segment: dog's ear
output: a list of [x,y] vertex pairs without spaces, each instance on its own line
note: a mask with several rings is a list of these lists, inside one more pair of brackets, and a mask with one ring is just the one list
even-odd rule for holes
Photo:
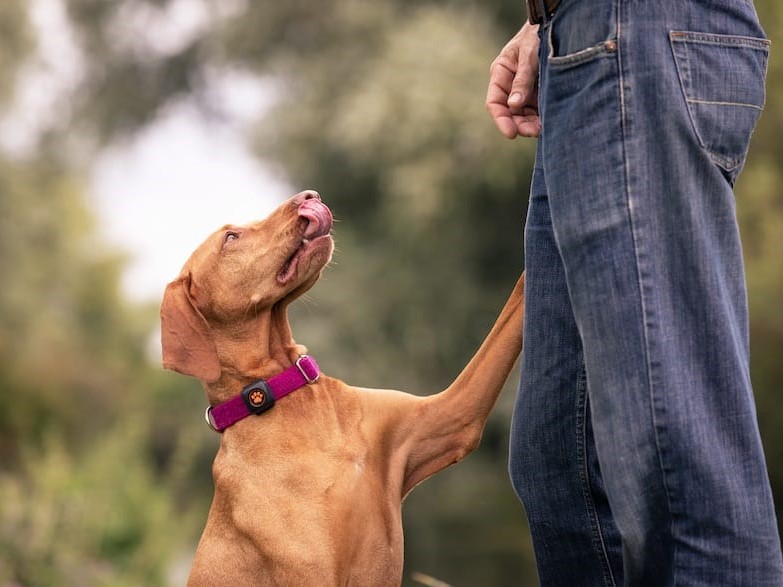
[[166,288],[161,306],[161,335],[163,367],[187,375],[193,376],[210,383],[218,380],[221,372],[217,351],[207,321],[197,308],[190,292],[190,274],[169,283]]

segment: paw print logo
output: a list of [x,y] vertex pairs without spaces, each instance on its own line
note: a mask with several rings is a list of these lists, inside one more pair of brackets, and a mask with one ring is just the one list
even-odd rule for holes
[[266,399],[264,392],[256,389],[252,391],[249,395],[249,399],[252,405],[257,407],[263,405]]

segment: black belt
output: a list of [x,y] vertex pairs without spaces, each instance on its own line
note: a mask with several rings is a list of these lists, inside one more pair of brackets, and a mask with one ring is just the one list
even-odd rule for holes
[[561,0],[527,0],[527,4],[528,18],[531,24],[540,24],[544,22],[545,18],[551,17]]

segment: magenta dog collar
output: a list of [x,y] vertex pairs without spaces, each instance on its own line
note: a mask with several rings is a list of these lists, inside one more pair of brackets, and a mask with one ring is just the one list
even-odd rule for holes
[[299,357],[295,364],[281,373],[266,380],[261,379],[246,386],[240,394],[218,405],[206,407],[205,416],[206,421],[210,428],[217,432],[221,432],[242,419],[251,415],[258,415],[270,409],[277,400],[306,385],[315,383],[320,376],[320,370],[315,360],[307,354]]

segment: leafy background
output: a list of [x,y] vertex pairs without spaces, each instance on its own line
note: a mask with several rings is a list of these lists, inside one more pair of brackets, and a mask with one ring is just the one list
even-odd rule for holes
[[[354,383],[430,393],[446,385],[480,342],[522,266],[522,224],[535,145],[530,141],[507,142],[496,132],[483,107],[489,62],[524,19],[521,1],[289,0],[283,3],[228,0],[62,0],[75,49],[76,76],[52,89],[58,108],[31,125],[27,152],[0,151],[0,586],[182,585],[211,497],[210,463],[218,441],[201,423],[201,390],[195,381],[161,371],[149,346],[157,325],[157,300],[147,304],[128,299],[119,284],[129,259],[104,243],[89,194],[89,178],[96,157],[150,127],[171,104],[187,102],[209,119],[223,115],[213,87],[222,74],[236,72],[260,78],[272,88],[273,104],[249,132],[255,154],[291,185],[318,187],[339,217],[337,262],[292,317],[297,338],[315,351],[324,368]],[[533,557],[523,514],[506,478],[508,429],[514,384],[510,381],[476,454],[418,488],[405,504],[406,585],[413,585],[412,572],[426,573],[454,585],[536,585]],[[737,191],[750,291],[753,378],[779,520],[783,501],[783,262],[783,63],[773,50],[768,78],[768,103]],[[30,19],[31,2],[4,0],[0,5],[0,110],[3,124],[35,61],[41,39]],[[154,31],[182,4],[197,4],[210,15],[206,27],[176,43]],[[783,7],[773,0],[757,0],[757,9],[773,41],[783,43]]]

